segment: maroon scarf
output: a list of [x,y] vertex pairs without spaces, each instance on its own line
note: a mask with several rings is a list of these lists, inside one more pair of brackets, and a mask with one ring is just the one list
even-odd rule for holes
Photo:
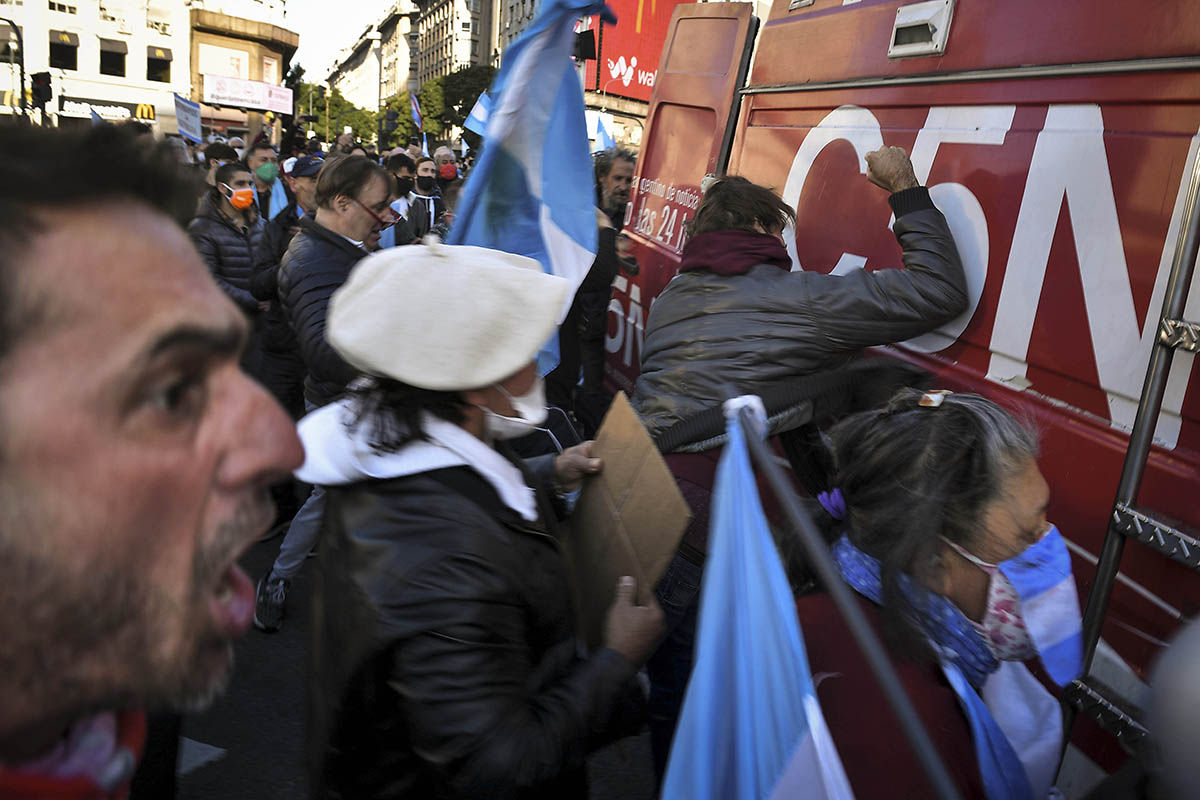
[[722,230],[703,233],[691,238],[683,249],[680,272],[705,271],[724,276],[743,275],[756,265],[769,264],[785,271],[791,271],[792,262],[784,244],[777,238],[769,234],[736,230]]

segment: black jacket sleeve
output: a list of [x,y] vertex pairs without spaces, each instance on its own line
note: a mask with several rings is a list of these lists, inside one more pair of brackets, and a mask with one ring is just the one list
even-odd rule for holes
[[924,186],[893,194],[890,200],[897,217],[892,230],[901,246],[904,269],[854,270],[844,275],[804,274],[809,297],[806,306],[826,335],[826,345],[833,351],[855,351],[865,347],[901,341],[926,332],[956,317],[967,308],[967,289],[964,271],[952,234],[944,217],[931,201]]
[[291,322],[299,343],[302,357],[314,381],[345,387],[359,373],[336,353],[325,337],[326,321],[330,299],[343,282],[343,275],[318,268],[304,270],[294,277],[288,290],[291,302],[286,304]]
[[278,297],[278,266],[287,247],[291,232],[284,225],[285,215],[281,214],[266,224],[261,242],[256,255],[253,275],[250,282],[250,289],[255,299],[262,301],[276,301]]

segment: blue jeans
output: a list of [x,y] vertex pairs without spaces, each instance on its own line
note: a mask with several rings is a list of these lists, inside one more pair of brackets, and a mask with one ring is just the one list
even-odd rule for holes
[[649,707],[651,743],[657,781],[661,784],[665,771],[672,741],[684,698],[693,663],[702,567],[676,553],[656,589],[656,596],[664,612],[667,634],[657,650],[645,665],[651,686]]
[[[314,485],[311,494],[295,515],[280,546],[280,551],[271,571],[272,577],[290,580],[298,573],[305,560],[317,543],[325,507],[325,491],[323,487]],[[305,400],[306,413],[310,413],[319,407]]]

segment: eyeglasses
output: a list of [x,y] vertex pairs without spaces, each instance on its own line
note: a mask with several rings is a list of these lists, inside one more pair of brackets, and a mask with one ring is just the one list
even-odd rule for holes
[[401,220],[401,215],[389,206],[386,211],[389,216],[383,217],[377,214],[356,198],[351,197],[352,201],[363,210],[377,220],[381,226],[381,230],[385,230],[397,224]]

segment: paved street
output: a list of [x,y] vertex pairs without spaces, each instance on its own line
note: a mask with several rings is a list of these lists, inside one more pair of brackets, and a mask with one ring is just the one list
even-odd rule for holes
[[[286,624],[281,632],[269,635],[253,630],[237,645],[237,667],[231,688],[207,713],[185,718],[178,767],[178,799],[183,800],[292,800],[307,797],[307,783],[302,754],[305,717],[304,688],[311,580],[311,559],[293,583]],[[653,794],[648,739],[646,734],[619,742],[592,758],[590,766],[592,800],[650,800]],[[241,563],[255,580],[269,567],[278,550],[280,538],[254,546]]]

